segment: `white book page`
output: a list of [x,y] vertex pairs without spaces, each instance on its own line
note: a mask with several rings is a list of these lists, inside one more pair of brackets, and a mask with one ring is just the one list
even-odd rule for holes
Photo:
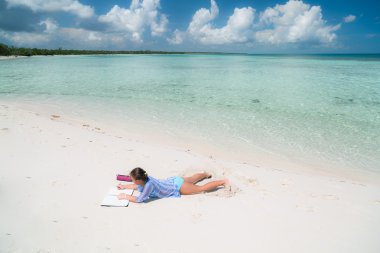
[[120,207],[124,207],[128,206],[129,202],[129,200],[119,200],[116,195],[108,195],[103,199],[103,203],[102,201],[101,206],[107,206]]
[[108,192],[106,196],[103,200],[101,204],[101,206],[109,206],[120,207],[124,207],[128,206],[129,202],[129,200],[120,200],[117,198],[118,194],[123,193],[124,193],[128,195],[132,195],[134,190],[132,189],[128,189],[118,190],[117,187],[111,187]]

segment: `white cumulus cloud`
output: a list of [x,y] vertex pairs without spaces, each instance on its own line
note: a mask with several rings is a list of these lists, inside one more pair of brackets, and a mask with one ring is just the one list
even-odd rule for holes
[[51,33],[55,32],[58,28],[58,25],[55,20],[48,18],[48,19],[41,21],[40,21],[39,25],[44,25],[45,27],[45,32],[47,33]]
[[177,29],[176,29],[173,34],[172,38],[167,38],[167,40],[170,44],[179,45],[177,44],[182,44],[186,36],[186,33],[181,31]]
[[82,18],[88,18],[94,15],[94,9],[90,6],[81,4],[79,1],[75,0],[6,0],[9,7],[19,6],[23,6],[27,7],[36,12],[40,11],[53,12],[59,11],[71,13],[78,16]]
[[102,41],[104,36],[100,33],[79,28],[62,28],[59,32],[59,36],[60,36],[62,40],[75,41],[75,43],[83,44],[84,45],[87,43],[97,43]]
[[160,5],[160,0],[132,0],[131,4],[129,9],[118,7],[120,6],[116,5],[106,14],[99,17],[99,21],[110,25],[113,32],[122,32],[124,36],[128,37],[133,41],[138,42],[142,42],[143,40],[142,36],[146,28],[149,28],[152,36],[160,36],[166,32],[166,27],[168,23],[168,19],[165,14],[161,14],[159,11]]
[[356,20],[356,16],[355,16],[351,14],[349,15],[344,18],[344,22],[347,23],[348,23],[352,22]]
[[258,42],[273,44],[309,42],[331,43],[336,39],[336,35],[334,32],[340,28],[340,24],[333,26],[327,25],[325,20],[322,17],[322,11],[320,6],[311,6],[300,1],[291,0],[283,5],[277,5],[273,8],[267,8],[260,16],[260,24],[263,28],[255,33],[255,37]]
[[[192,20],[189,25],[187,31],[191,38],[204,44],[226,44],[248,42],[254,18],[255,11],[252,7],[240,8],[235,8],[234,13],[229,18],[226,25],[220,28],[216,28],[212,25],[212,21],[218,16],[219,10],[215,0],[211,0],[211,8],[209,9],[201,8],[193,15]],[[178,33],[173,35],[178,37]]]
[[58,23],[57,25],[56,21],[50,18],[41,21],[37,24],[42,28],[40,32],[10,32],[0,31],[0,39],[9,40],[13,45],[20,46],[37,46],[43,44],[49,43],[59,30]]
[[229,17],[226,25],[220,28],[214,27],[213,22],[217,17],[219,13],[219,9],[215,0],[211,0],[211,5],[210,9],[202,8],[196,11],[186,31],[183,32],[176,29],[172,37],[168,39],[169,43],[174,44],[180,44],[189,38],[194,40],[203,44],[221,45],[237,43],[244,43],[252,45],[252,43],[272,44],[301,43],[305,43],[309,42],[327,44],[334,42],[337,37],[335,33],[340,28],[341,24],[333,25],[328,25],[322,16],[322,10],[320,6],[311,6],[300,1],[290,0],[286,3],[282,5],[278,4],[273,7],[269,7],[260,13],[259,20],[255,21],[255,9],[251,7],[239,8],[235,8],[233,14]]
[[0,31],[0,39],[4,39],[12,42],[13,44],[11,45],[20,46],[28,46],[32,47],[41,45],[50,41],[50,36],[47,34],[36,33],[20,32],[8,32]]
[[[153,36],[162,36],[169,44],[176,45],[188,42],[203,45],[226,45],[226,47],[241,47],[282,45],[289,46],[308,45],[312,44],[333,45],[337,38],[336,31],[340,29],[341,24],[329,25],[322,15],[322,10],[320,6],[314,6],[307,4],[302,1],[290,0],[284,4],[279,4],[265,8],[262,12],[258,12],[252,7],[235,8],[226,19],[222,25],[216,25],[219,14],[219,9],[216,0],[210,0],[209,8],[200,8],[191,16],[191,20],[183,31],[175,27],[169,39],[164,37],[167,32],[169,21],[167,16],[160,11],[160,0],[132,0],[130,6],[125,8],[115,5],[107,12],[99,16],[95,16],[93,7],[79,3],[81,0],[5,0],[10,8],[18,6],[24,6],[36,12],[54,12],[59,11],[68,12],[83,18],[88,17],[92,18],[79,21],[94,22],[95,26],[69,27],[60,27],[57,21],[45,15],[34,26],[36,31],[28,32],[22,32],[0,31],[0,39],[16,45],[34,46],[67,45],[74,48],[116,48],[125,48],[130,42],[132,46],[141,46],[147,33]],[[343,18],[342,23],[349,23],[356,20],[356,16],[351,14]]]

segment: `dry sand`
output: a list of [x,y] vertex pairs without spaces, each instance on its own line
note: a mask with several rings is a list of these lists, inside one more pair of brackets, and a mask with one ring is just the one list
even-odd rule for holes
[[[74,119],[58,111],[48,113],[44,110],[28,110],[17,104],[0,100],[0,252],[177,252],[335,252],[380,252],[380,191],[379,176],[350,178],[339,175],[332,175],[244,163],[217,159],[179,147],[143,140],[137,136],[113,131],[111,127],[97,125],[85,119]],[[229,178],[232,184],[231,188],[225,188],[210,193],[157,200],[142,204],[131,203],[128,208],[109,208],[99,206],[109,187],[118,183],[115,179],[116,173],[125,173],[137,166],[141,166],[156,178],[164,178],[175,175],[189,175],[194,172],[207,171],[213,174],[213,179]]]

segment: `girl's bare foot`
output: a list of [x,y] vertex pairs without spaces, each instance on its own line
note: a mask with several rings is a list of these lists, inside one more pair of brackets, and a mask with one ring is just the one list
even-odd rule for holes
[[209,173],[205,171],[201,172],[207,175],[206,176],[205,179],[209,179],[212,178],[212,174]]
[[227,179],[224,179],[224,184],[223,184],[225,188],[229,187],[230,189],[231,187],[229,179],[225,178]]

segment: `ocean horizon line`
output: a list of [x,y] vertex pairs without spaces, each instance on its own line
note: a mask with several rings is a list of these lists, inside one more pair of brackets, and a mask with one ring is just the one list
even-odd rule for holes
[[10,56],[23,55],[27,56],[40,55],[88,55],[95,54],[93,55],[102,54],[106,55],[109,54],[197,54],[214,55],[235,55],[258,56],[326,56],[324,57],[333,56],[357,56],[380,57],[380,52],[372,53],[327,53],[268,53],[246,52],[212,51],[173,51],[144,49],[132,50],[125,49],[117,50],[95,49],[68,49],[58,48],[54,49],[42,48],[16,47],[0,43],[0,56]]

